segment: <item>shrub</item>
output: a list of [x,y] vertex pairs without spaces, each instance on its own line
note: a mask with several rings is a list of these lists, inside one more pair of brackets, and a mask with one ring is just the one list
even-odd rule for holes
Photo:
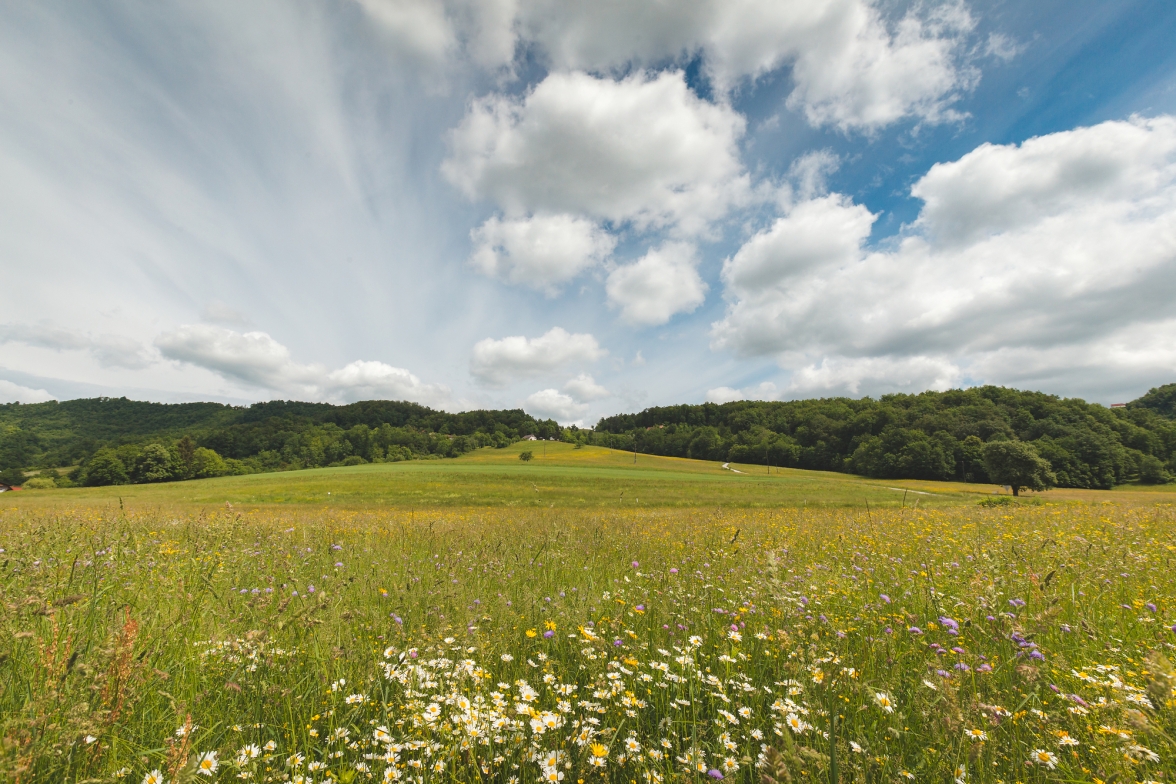
[[530,451],[524,451],[519,454],[519,459],[524,462],[529,461],[533,459],[533,453]]

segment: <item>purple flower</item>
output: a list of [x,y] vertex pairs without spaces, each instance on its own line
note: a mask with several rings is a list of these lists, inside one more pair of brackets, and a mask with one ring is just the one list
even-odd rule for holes
[[341,562],[336,562],[335,565],[335,567],[339,568],[343,567],[343,563]]
[[1088,703],[1085,702],[1081,697],[1076,694],[1071,694],[1067,696],[1073,701],[1085,707],[1089,707]]
[[1060,689],[1055,685],[1053,684],[1049,684],[1049,688],[1055,693],[1060,693]]
[[823,614],[820,614],[818,617],[821,622],[823,623],[827,623],[828,621],[827,617]]
[[995,617],[991,615],[986,615],[986,620],[990,622],[995,622],[996,618]]
[[1153,613],[1153,614],[1157,612],[1157,606],[1153,603],[1150,602],[1145,604],[1145,606],[1149,611]]
[[337,551],[342,550],[342,546],[338,544],[332,544],[331,547],[332,550]]
[[947,678],[951,677],[950,673],[941,669],[936,670],[936,672],[940,677]]
[[312,585],[308,585],[307,592],[312,594],[315,593],[316,588]]
[[976,669],[977,672],[991,672],[993,668],[990,664],[986,663],[979,665]]
[[965,672],[969,671],[970,669],[969,665],[962,662],[960,662],[953,666],[957,670]]
[[802,595],[799,599],[799,600],[801,604],[807,606],[807,605],[809,601],[807,597],[803,596]]
[[884,632],[887,634],[893,634],[893,630],[890,626],[886,626],[888,627],[885,627]]
[[952,648],[951,647],[951,651],[958,654],[964,654],[965,650],[960,647],[956,646]]
[[707,775],[715,779],[722,780],[724,777],[720,771],[716,769],[711,769],[707,771]]
[[1014,607],[1021,607],[1025,606],[1026,602],[1022,599],[1019,598],[1009,599],[1009,604]]
[[922,630],[914,626],[908,628],[908,632],[912,634],[919,635],[923,634]]
[[891,604],[891,600],[890,597],[886,594],[881,594],[879,598],[887,604]]
[[299,594],[297,590],[293,590],[292,592],[292,596],[298,596]]
[[738,631],[739,627],[737,624],[732,624],[730,628],[731,628],[732,631]]
[[639,604],[635,606],[635,610],[641,611],[645,611],[645,607],[643,604]]
[[680,571],[676,568],[671,568],[669,571],[670,574],[676,574]]
[[959,626],[958,622],[951,618],[940,616],[938,619],[941,625],[951,631],[958,632]]
[[639,567],[639,562],[637,561],[631,561],[631,566],[635,569]]
[[1034,649],[1029,653],[1030,658],[1035,660],[1044,661],[1045,657],[1040,651]]
[[394,621],[397,625],[402,625],[403,621],[400,616],[393,614],[392,617]]
[[543,635],[543,637],[549,639],[553,637],[554,637],[555,633],[554,631],[550,630],[546,630]]
[[615,639],[617,640],[614,640],[614,646],[618,647],[622,646],[623,642],[619,639]]

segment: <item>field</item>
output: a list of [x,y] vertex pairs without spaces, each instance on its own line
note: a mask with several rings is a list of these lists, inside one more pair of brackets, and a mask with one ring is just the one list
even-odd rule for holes
[[556,445],[531,445],[537,457],[524,465],[512,450],[483,450],[460,459],[250,476],[168,485],[12,493],[0,497],[0,776],[7,781],[503,782],[822,781],[901,782],[1170,781],[1176,773],[1176,673],[1171,669],[1176,621],[1176,497],[1169,492],[1047,493],[1001,506],[990,487],[866,480],[836,475],[707,464]]

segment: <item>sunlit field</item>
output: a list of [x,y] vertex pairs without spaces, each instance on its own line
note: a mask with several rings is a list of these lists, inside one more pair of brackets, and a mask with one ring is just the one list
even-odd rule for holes
[[708,464],[673,466],[602,450],[548,465],[489,450],[468,460],[337,469],[154,486],[18,493],[0,500],[0,723],[0,777],[7,781],[507,782],[818,781],[902,782],[1170,781],[1176,772],[1175,543],[1171,494],[1105,492],[1094,501],[1049,493],[1013,504],[994,503],[990,488],[885,483],[797,472],[752,477]]

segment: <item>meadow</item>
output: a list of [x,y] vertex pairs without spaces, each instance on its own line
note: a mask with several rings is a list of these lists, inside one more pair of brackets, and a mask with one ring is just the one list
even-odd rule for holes
[[736,473],[711,463],[685,461],[550,444],[548,457],[521,464],[517,450],[480,450],[463,458],[128,487],[12,493],[0,498],[0,777],[14,782],[333,781],[590,782],[741,781],[1169,782],[1176,773],[1176,598],[1174,496],[1165,492],[1046,493],[1014,503],[985,486],[880,482],[814,472]]

